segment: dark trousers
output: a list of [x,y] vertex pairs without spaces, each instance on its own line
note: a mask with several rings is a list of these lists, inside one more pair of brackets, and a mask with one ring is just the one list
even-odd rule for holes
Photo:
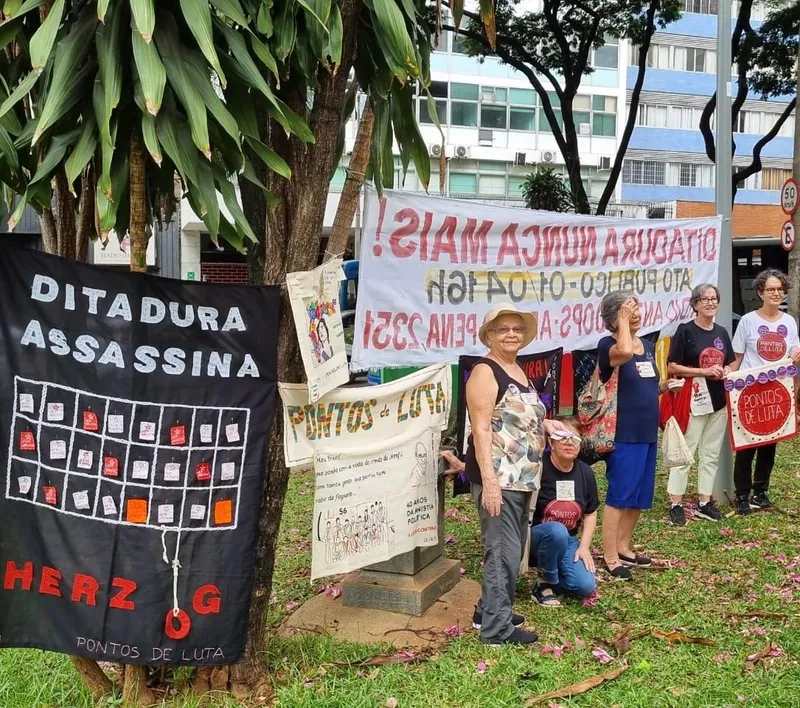
[[[772,444],[741,450],[736,453],[734,468],[734,477],[736,497],[748,497],[752,489],[753,493],[757,494],[768,490],[771,473],[774,465],[777,444]],[[754,472],[751,472],[754,458],[756,462]]]

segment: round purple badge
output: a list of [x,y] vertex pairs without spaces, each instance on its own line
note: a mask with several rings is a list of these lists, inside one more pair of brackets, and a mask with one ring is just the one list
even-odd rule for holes
[[743,390],[745,387],[745,381],[742,379],[737,379],[734,384],[734,387],[738,390]]
[[758,381],[760,384],[764,384],[768,382],[768,377],[766,373],[767,372],[761,372],[758,376]]
[[748,387],[752,386],[755,382],[756,381],[754,376],[752,375],[748,375],[745,380],[745,385]]
[[777,327],[777,332],[780,336],[785,338],[788,334],[788,330],[786,326],[782,324]]
[[714,341],[714,345],[716,349],[720,350],[720,351],[724,349],[724,345],[722,340],[720,339],[722,338],[717,337]]
[[782,366],[777,369],[777,374],[779,378],[784,378],[786,377],[788,372],[786,366]]
[[768,329],[770,328],[765,325],[761,325],[758,329],[758,334],[763,336],[763,335],[767,334],[770,330]]
[[724,382],[724,386],[725,390],[731,392],[734,388],[734,381],[730,379],[726,379]]
[[798,368],[793,364],[787,367],[787,373],[790,377],[794,377],[797,376],[798,370]]
[[768,380],[771,381],[775,381],[777,378],[777,372],[774,370],[769,370],[767,373]]

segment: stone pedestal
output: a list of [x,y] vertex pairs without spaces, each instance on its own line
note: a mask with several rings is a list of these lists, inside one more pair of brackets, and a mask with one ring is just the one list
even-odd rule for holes
[[[445,488],[444,477],[439,475],[437,489],[438,502],[437,509],[439,533],[439,543],[434,546],[415,549],[386,561],[366,567],[347,576],[342,583],[343,601],[346,606],[385,610],[420,616],[442,595],[452,589],[460,579],[460,566],[458,562],[444,559],[444,504]],[[440,459],[440,471],[443,463]]]

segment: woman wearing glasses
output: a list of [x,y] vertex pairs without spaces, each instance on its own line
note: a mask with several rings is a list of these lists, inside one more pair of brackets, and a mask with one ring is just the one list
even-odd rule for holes
[[[732,368],[742,370],[764,366],[790,357],[796,365],[800,359],[800,346],[797,324],[793,318],[779,309],[789,289],[789,281],[785,274],[775,269],[767,269],[758,274],[754,280],[753,287],[762,304],[759,310],[743,315],[733,339],[733,345],[736,361]],[[742,516],[753,511],[773,506],[767,494],[776,451],[776,443],[737,451],[734,468],[734,478],[736,494],[736,512]],[[755,460],[755,472],[751,471]]]
[[[668,371],[671,376],[687,379],[691,386],[690,418],[684,437],[693,456],[698,449],[698,487],[699,505],[695,517],[711,521],[722,521],[723,515],[716,507],[712,495],[721,447],[727,428],[726,398],[722,379],[736,359],[728,332],[713,321],[719,309],[720,291],[712,284],[700,284],[693,289],[690,303],[696,315],[693,321],[681,324],[672,338],[668,358]],[[683,501],[691,465],[671,468],[667,489],[671,504],[669,519],[673,525],[686,525]]]
[[636,336],[642,322],[638,299],[632,291],[616,291],[606,295],[601,302],[601,315],[604,325],[611,334],[598,342],[598,368],[601,381],[607,382],[618,368],[617,404],[618,408],[614,450],[606,457],[606,470],[608,485],[603,517],[603,551],[607,569],[614,580],[632,580],[630,567],[649,568],[652,564],[650,559],[632,551],[632,535],[642,511],[651,508],[654,494],[657,452],[659,408],[659,394],[667,390],[672,380],[659,382],[653,343]]
[[542,606],[557,607],[561,605],[555,593],[571,594],[580,597],[590,596],[596,588],[595,566],[591,553],[591,544],[596,525],[597,509],[599,504],[597,487],[593,471],[588,465],[577,459],[581,447],[580,425],[572,418],[563,420],[566,430],[557,430],[549,435],[550,451],[543,456],[541,485],[537,498],[531,531],[531,550],[530,565],[538,568],[539,580],[532,593],[533,599]]
[[479,513],[484,553],[482,595],[473,617],[473,625],[480,630],[482,642],[488,644],[529,644],[536,641],[537,634],[520,629],[525,618],[512,612],[519,567],[524,553],[528,531],[528,515],[532,493],[539,488],[545,434],[564,428],[563,423],[545,420],[546,409],[517,360],[517,354],[535,338],[538,323],[531,313],[521,312],[512,304],[492,306],[479,329],[479,338],[490,352],[474,366],[466,386],[467,407],[472,429],[464,467]]

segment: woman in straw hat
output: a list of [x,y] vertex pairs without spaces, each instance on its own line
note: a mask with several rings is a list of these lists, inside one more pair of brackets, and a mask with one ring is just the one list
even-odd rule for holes
[[533,314],[519,311],[513,304],[494,305],[486,315],[479,331],[480,340],[490,352],[473,367],[466,388],[467,406],[472,428],[466,458],[465,469],[479,513],[484,550],[484,573],[481,599],[473,617],[473,625],[480,630],[482,642],[489,644],[530,644],[537,640],[536,634],[523,630],[524,618],[512,612],[519,566],[525,550],[528,531],[528,512],[532,494],[539,486],[545,433],[565,427],[560,422],[545,420],[546,410],[517,360],[517,354],[536,337],[537,321]]

